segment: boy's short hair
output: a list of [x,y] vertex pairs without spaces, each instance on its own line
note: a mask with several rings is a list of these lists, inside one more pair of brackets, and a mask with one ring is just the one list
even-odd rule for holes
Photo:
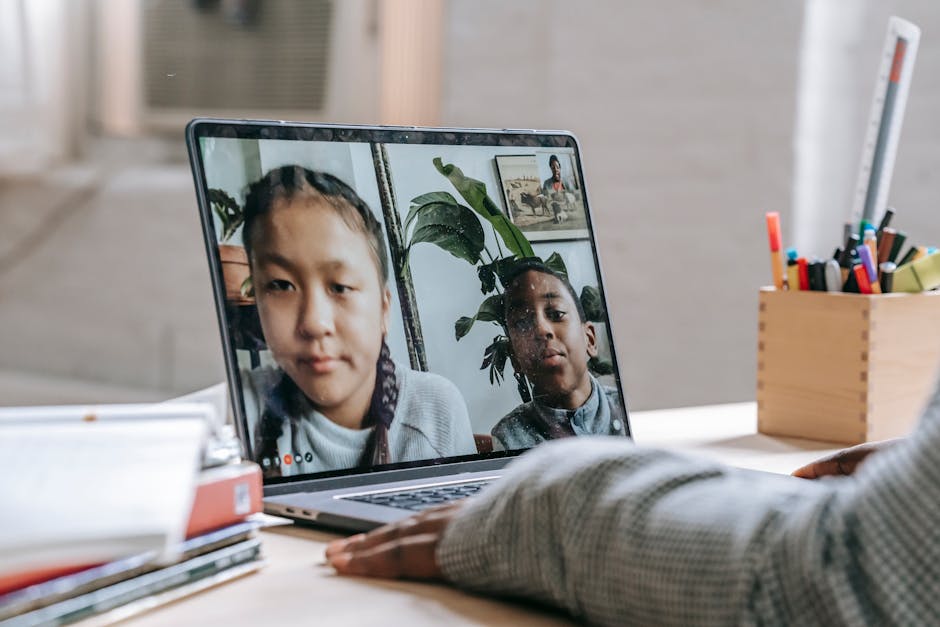
[[[527,258],[516,263],[501,277],[501,281],[504,286],[505,292],[508,292],[513,282],[526,272],[533,271],[549,275],[559,280],[571,296],[575,304],[581,323],[587,322],[586,315],[581,301],[566,275],[551,268],[538,258]],[[508,314],[510,303],[504,292],[504,313]]]

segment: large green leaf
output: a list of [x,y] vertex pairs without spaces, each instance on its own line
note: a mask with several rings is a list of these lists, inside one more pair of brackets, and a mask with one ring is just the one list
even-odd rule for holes
[[444,191],[438,191],[420,195],[411,200],[411,205],[421,205],[433,202],[442,202],[446,204],[458,204],[457,200],[448,192]]
[[480,181],[465,176],[459,168],[452,164],[443,164],[441,158],[435,157],[433,162],[438,171],[446,177],[454,186],[460,194],[475,211],[490,222],[509,250],[521,257],[533,257],[534,253],[528,240],[522,233],[503,213],[487,194],[485,184]]
[[447,205],[435,202],[421,206],[414,219],[414,229],[408,247],[408,252],[417,243],[425,242],[434,244],[458,258],[463,259],[474,265],[478,263],[484,247],[484,232],[479,220],[469,208],[458,205]]
[[605,322],[605,313],[598,287],[588,285],[583,288],[580,297],[581,304],[588,322]]
[[495,322],[504,326],[504,311],[503,298],[501,294],[496,294],[485,299],[481,304],[476,314],[472,317],[461,316],[455,323],[455,337],[458,341],[468,333],[475,322],[479,321],[484,322]]
[[403,230],[407,232],[411,224],[423,207],[434,204],[440,204],[446,206],[459,206],[457,200],[450,194],[446,192],[431,192],[433,193],[424,194],[413,199],[412,204],[405,220]]
[[501,384],[504,375],[504,371],[509,354],[509,341],[508,337],[500,335],[495,337],[493,341],[484,351],[484,359],[480,369],[484,369],[489,368],[489,378],[491,384]]
[[558,252],[553,252],[544,262],[545,266],[556,272],[561,274],[566,277],[568,276],[566,265],[563,259]]

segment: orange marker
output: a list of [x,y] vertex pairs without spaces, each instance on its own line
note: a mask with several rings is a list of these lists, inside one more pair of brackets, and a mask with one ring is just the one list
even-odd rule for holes
[[852,270],[856,280],[860,294],[872,294],[872,286],[868,276],[867,270],[865,268],[862,264],[856,264]]
[[771,264],[774,283],[776,290],[782,290],[784,282],[783,269],[783,262],[781,254],[781,240],[779,212],[766,212],[766,220],[769,240]]

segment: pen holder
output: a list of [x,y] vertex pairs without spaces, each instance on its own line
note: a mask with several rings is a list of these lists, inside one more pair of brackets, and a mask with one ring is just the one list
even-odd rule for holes
[[760,290],[757,373],[758,430],[762,433],[852,444],[906,435],[915,424],[933,386],[940,358],[940,292],[870,295],[805,291],[778,291],[770,286]]

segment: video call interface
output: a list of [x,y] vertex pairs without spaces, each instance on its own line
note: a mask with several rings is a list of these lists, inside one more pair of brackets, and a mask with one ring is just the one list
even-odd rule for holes
[[509,455],[554,438],[588,435],[630,436],[627,415],[599,273],[583,181],[574,139],[564,134],[467,133],[297,127],[231,126],[206,123],[195,132],[205,202],[203,219],[214,270],[232,384],[240,403],[239,426],[247,454],[260,464],[269,483],[299,476],[324,477],[374,470]]

